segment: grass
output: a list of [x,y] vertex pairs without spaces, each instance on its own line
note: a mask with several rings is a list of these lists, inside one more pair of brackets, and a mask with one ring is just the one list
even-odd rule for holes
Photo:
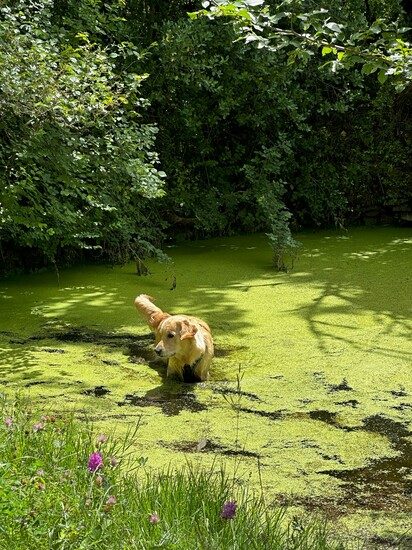
[[[13,404],[3,399],[1,408],[0,443],[0,548],[5,550],[100,549],[143,549],[162,548],[183,550],[206,549],[210,550],[239,549],[304,550],[343,549],[344,545],[331,538],[324,523],[313,518],[304,521],[296,517],[286,519],[284,509],[269,507],[262,496],[254,496],[236,486],[222,469],[198,470],[188,463],[177,471],[145,472],[144,462],[129,453],[134,431],[119,439],[112,435],[101,434],[96,437],[92,424],[78,421],[71,415],[42,415],[19,398]],[[236,514],[229,519],[221,518],[222,506],[229,501],[237,502]],[[91,472],[87,465],[92,452],[98,452],[103,461],[102,467]]]

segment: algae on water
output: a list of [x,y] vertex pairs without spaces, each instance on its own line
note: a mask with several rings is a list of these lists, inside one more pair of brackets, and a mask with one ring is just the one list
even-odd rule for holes
[[[404,531],[410,511],[412,395],[410,298],[411,294],[411,234],[406,228],[362,228],[343,233],[335,231],[298,235],[303,247],[293,272],[278,274],[271,267],[271,250],[262,234],[187,243],[170,249],[173,265],[151,263],[148,277],[136,277],[134,264],[122,267],[84,266],[61,271],[59,288],[53,272],[8,278],[0,283],[0,378],[2,391],[27,393],[49,411],[74,410],[97,421],[102,430],[114,427],[120,433],[141,417],[141,424],[135,444],[138,454],[148,457],[148,468],[184,464],[187,458],[207,468],[218,459],[242,482],[258,486],[260,475],[268,498],[334,514],[353,533],[363,530],[393,538]],[[132,306],[137,293],[148,293],[164,311],[192,313],[206,319],[212,328],[217,348],[209,383],[188,385],[165,379],[165,368],[153,361],[150,332]],[[241,370],[240,389],[236,381]]]

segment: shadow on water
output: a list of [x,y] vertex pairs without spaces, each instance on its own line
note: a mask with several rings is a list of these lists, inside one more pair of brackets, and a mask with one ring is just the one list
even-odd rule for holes
[[[295,285],[311,285],[317,289],[317,297],[313,298],[312,302],[295,310],[296,314],[303,318],[317,341],[319,349],[328,356],[332,349],[338,342],[352,349],[402,360],[409,360],[412,356],[409,351],[380,344],[379,339],[389,335],[395,335],[399,338],[405,340],[409,338],[411,326],[409,305],[405,297],[408,288],[411,289],[410,274],[411,235],[405,232],[405,238],[391,238],[381,229],[376,229],[375,239],[363,238],[361,230],[358,235],[324,236],[317,244],[317,249],[310,245],[310,238],[301,259],[305,272],[292,274]],[[353,322],[360,313],[373,314],[374,321],[380,325],[379,338],[368,344],[359,339],[358,326]]]
[[193,390],[194,384],[181,383],[176,381],[170,381],[147,392],[142,396],[135,394],[127,394],[123,401],[116,403],[120,406],[130,405],[140,407],[159,407],[165,416],[175,416],[184,410],[192,412],[199,412],[207,409],[207,406],[197,401],[196,395]]
[[[153,341],[152,335],[136,335],[128,333],[119,333],[109,332],[87,327],[77,327],[70,325],[53,324],[45,326],[43,332],[19,340],[19,344],[23,346],[35,342],[39,344],[42,340],[96,345],[111,349],[121,350],[128,358],[129,362],[137,364],[143,364],[158,373],[161,384],[142,395],[134,394],[126,394],[123,401],[117,402],[118,406],[151,407],[159,407],[164,415],[171,416],[177,415],[182,411],[199,412],[207,409],[207,406],[197,401],[195,390],[196,384],[166,379],[166,366],[162,361],[156,360],[152,345]],[[91,388],[84,389],[80,394],[101,398],[111,393],[111,390],[104,385],[98,385]],[[24,378],[41,377],[42,371],[30,371],[27,350],[21,355],[27,358],[19,367],[26,372]],[[39,348],[46,353],[66,353],[63,349],[49,347]],[[36,385],[47,384],[49,380],[36,380],[26,384],[26,387]],[[232,350],[222,348],[219,352],[223,355],[229,355]],[[106,364],[119,364],[107,359],[102,361]],[[14,341],[15,337],[11,333],[6,336]],[[15,354],[19,356],[18,349]]]

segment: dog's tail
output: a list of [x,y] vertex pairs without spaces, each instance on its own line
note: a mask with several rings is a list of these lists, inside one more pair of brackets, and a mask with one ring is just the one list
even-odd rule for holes
[[144,294],[140,294],[142,295],[137,296],[134,303],[139,312],[145,317],[146,321],[150,324],[151,319],[154,314],[163,313],[161,309],[152,302],[153,298]]
[[145,318],[149,326],[155,331],[161,322],[162,321],[170,316],[168,313],[164,312],[152,302],[153,298],[147,295],[142,294],[136,297],[135,302],[136,307]]

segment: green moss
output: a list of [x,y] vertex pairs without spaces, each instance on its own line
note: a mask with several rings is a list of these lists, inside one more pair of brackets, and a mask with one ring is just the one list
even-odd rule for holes
[[[385,418],[409,431],[412,423],[412,378],[410,368],[410,307],[411,237],[406,229],[380,228],[299,235],[304,247],[292,273],[278,275],[270,266],[270,249],[264,236],[256,235],[195,242],[168,249],[174,264],[151,264],[151,276],[136,277],[133,265],[113,269],[100,266],[78,267],[60,273],[60,288],[53,272],[6,279],[0,285],[0,375],[5,391],[23,390],[50,409],[70,408],[99,420],[101,430],[115,426],[120,433],[142,416],[136,450],[147,457],[150,467],[184,463],[187,458],[206,467],[220,459],[239,479],[257,486],[260,475],[268,496],[293,495],[296,503],[330,510],[330,501],[351,527],[375,532],[374,498],[384,512],[386,505],[393,533],[403,529],[392,506],[395,498],[400,516],[407,512],[402,494],[408,479],[399,477],[396,488],[379,485],[379,461],[390,460],[391,468],[401,468],[406,438],[404,432],[397,438],[386,431],[386,425],[367,421],[372,418]],[[164,369],[149,362],[150,333],[132,305],[135,295],[144,292],[156,297],[156,303],[166,311],[192,313],[205,318],[213,329],[217,352],[209,382],[194,387],[165,380]],[[356,503],[347,486],[355,490],[363,481],[355,474],[369,464],[376,464],[376,490],[389,493],[387,505],[372,492]],[[354,470],[353,480],[340,479],[337,472]],[[239,365],[241,370],[241,394],[236,393]],[[175,276],[176,288],[170,291]]]

